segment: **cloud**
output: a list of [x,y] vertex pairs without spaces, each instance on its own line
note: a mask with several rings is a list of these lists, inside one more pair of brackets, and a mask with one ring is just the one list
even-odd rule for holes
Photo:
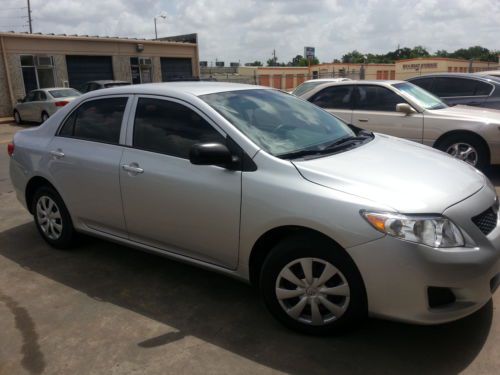
[[[321,61],[330,61],[353,49],[357,49],[366,53],[380,53],[394,50],[398,45],[409,46],[422,45],[433,52],[439,49],[453,50],[474,45],[481,45],[491,49],[500,49],[500,23],[500,2],[496,0],[314,0],[249,0],[245,1],[227,0],[78,0],[32,0],[34,32],[100,35],[110,35],[147,38],[154,38],[153,16],[166,12],[167,19],[158,19],[158,30],[160,37],[195,32],[199,35],[201,60],[213,61],[217,60],[246,62],[257,60],[266,61],[275,49],[280,61],[288,61],[297,54],[302,54],[304,46],[315,46],[317,55]],[[17,0],[2,0],[3,6],[0,10],[0,29],[26,30],[24,2]]]

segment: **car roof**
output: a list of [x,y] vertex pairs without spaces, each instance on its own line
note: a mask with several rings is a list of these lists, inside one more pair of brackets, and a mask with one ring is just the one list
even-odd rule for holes
[[495,84],[500,84],[500,79],[497,77],[477,74],[475,73],[460,73],[434,73],[408,78],[408,81],[410,81],[421,78],[445,77],[457,77],[467,79],[471,79],[489,82]]
[[406,81],[398,80],[348,80],[348,81],[326,82],[322,85],[320,86],[324,87],[337,85],[349,85],[372,84],[384,86],[399,83],[403,83]]
[[104,84],[115,83],[125,83],[129,84],[131,83],[127,81],[113,80],[97,80],[93,81],[89,81],[85,83],[87,84],[92,83]]
[[262,89],[272,89],[268,87],[235,83],[204,81],[185,81],[183,82],[173,82],[153,83],[122,86],[93,91],[87,94],[88,96],[107,94],[142,94],[159,95],[180,93],[193,95],[196,96],[221,92]]

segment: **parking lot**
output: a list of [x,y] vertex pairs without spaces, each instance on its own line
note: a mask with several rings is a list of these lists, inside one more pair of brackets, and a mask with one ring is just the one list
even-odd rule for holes
[[[19,127],[9,124],[0,124],[0,374],[133,374],[137,373],[244,374],[288,373],[297,374],[335,374],[348,373],[371,374],[429,373],[444,374],[492,374],[500,372],[500,293],[479,312],[458,322],[434,327],[417,326],[371,319],[356,331],[339,337],[318,338],[299,335],[282,327],[263,307],[255,291],[249,286],[220,275],[101,240],[84,238],[76,249],[68,252],[51,249],[39,236],[30,216],[17,201],[9,180],[6,146]],[[500,193],[500,168],[490,171],[490,176]]]

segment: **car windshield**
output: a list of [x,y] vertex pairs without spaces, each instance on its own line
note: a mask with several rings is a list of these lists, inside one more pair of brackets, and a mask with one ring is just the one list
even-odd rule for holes
[[425,90],[411,83],[406,82],[404,83],[397,83],[393,85],[396,89],[408,95],[418,104],[425,109],[429,110],[433,110],[447,108],[448,106],[437,97]]
[[311,90],[316,87],[327,82],[323,81],[318,81],[314,82],[305,82],[298,86],[292,93],[293,95],[300,96]]
[[277,156],[288,154],[304,150],[321,150],[327,145],[344,138],[354,136],[354,132],[343,122],[327,112],[308,102],[291,95],[276,90],[260,89],[224,92],[204,95],[200,97],[260,147],[271,154]]
[[50,90],[48,91],[53,98],[59,98],[72,97],[79,96],[82,94],[78,91],[70,88],[68,89],[64,89]]
[[107,88],[116,87],[121,86],[130,85],[130,83],[124,82],[116,82],[112,83],[108,83],[104,84],[104,87]]

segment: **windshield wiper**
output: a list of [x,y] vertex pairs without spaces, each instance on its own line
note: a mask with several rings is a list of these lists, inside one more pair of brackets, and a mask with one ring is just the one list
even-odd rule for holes
[[294,159],[304,157],[304,156],[319,155],[334,153],[343,149],[346,149],[351,147],[370,138],[373,138],[373,134],[371,132],[363,131],[357,136],[349,136],[339,139],[334,142],[329,144],[322,148],[306,149],[295,151],[288,153],[277,155],[279,157],[285,159]]

